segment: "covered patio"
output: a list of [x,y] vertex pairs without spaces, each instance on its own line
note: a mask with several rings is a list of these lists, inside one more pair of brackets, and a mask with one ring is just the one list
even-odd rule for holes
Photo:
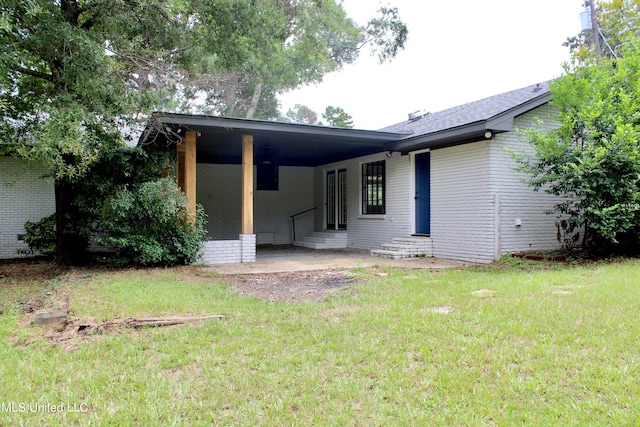
[[[298,236],[323,229],[323,224],[315,220],[314,210],[326,210],[328,206],[317,206],[314,192],[323,191],[324,180],[316,173],[319,166],[386,151],[384,145],[401,139],[406,135],[395,133],[221,117],[164,113],[154,115],[141,139],[141,144],[176,144],[178,156],[177,175],[178,183],[189,199],[191,214],[195,213],[196,202],[202,204],[208,216],[208,239],[201,260],[206,264],[256,262],[256,245],[294,243],[294,233]],[[301,214],[296,220],[296,230],[293,229],[291,216]]]
[[437,270],[447,268],[456,268],[469,265],[469,263],[430,257],[395,260],[373,257],[369,250],[349,248],[317,250],[289,245],[269,245],[267,246],[258,246],[257,251],[256,261],[252,263],[222,264],[209,265],[207,268],[224,275],[274,273],[322,270],[347,269],[378,266],[383,267],[394,267],[406,269],[432,269]]

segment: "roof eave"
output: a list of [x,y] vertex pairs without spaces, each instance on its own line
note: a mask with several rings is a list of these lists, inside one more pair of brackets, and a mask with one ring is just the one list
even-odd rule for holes
[[422,149],[432,149],[441,148],[458,145],[470,142],[479,138],[484,139],[484,133],[488,130],[486,126],[487,121],[481,121],[461,126],[432,133],[409,138],[385,144],[385,150],[400,152],[403,154]]
[[249,132],[264,132],[287,133],[305,135],[341,137],[353,140],[361,140],[386,142],[403,139],[407,134],[356,129],[332,127],[284,122],[278,122],[249,119],[181,114],[165,113],[154,113],[153,117],[162,124],[179,125],[187,127],[214,127],[232,130],[245,130]]
[[513,119],[519,116],[540,106],[548,103],[551,99],[551,93],[547,91],[540,95],[515,107],[512,108],[494,116],[487,120],[488,126],[497,129],[502,123],[511,122],[509,129],[503,129],[506,130],[512,130]]
[[392,151],[397,151],[405,154],[409,152],[424,149],[432,149],[448,147],[487,139],[485,134],[488,130],[493,134],[505,132],[513,130],[513,120],[517,117],[523,114],[549,102],[551,99],[551,93],[547,91],[539,96],[485,120],[478,121],[460,126],[404,139],[400,141],[395,141],[385,144],[385,150]]

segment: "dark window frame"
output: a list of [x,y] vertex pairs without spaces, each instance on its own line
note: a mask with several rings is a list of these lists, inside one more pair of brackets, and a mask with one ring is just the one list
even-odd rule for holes
[[386,163],[383,159],[379,161],[371,162],[362,164],[361,178],[362,182],[362,215],[384,215],[386,211]]
[[266,165],[262,164],[257,164],[257,191],[279,191],[279,166],[271,164]]

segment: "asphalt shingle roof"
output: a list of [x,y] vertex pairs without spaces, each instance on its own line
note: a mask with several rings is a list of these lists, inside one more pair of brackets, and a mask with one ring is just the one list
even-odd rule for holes
[[410,134],[413,137],[443,131],[478,122],[486,121],[509,111],[529,101],[549,93],[549,82],[544,82],[496,95],[433,113],[429,113],[415,119],[402,122],[380,129],[380,131]]

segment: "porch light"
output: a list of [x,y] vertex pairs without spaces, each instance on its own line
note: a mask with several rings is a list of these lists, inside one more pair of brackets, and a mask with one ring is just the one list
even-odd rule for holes
[[490,131],[486,131],[484,135],[486,139],[491,139],[493,137],[493,133]]
[[387,151],[389,152],[385,153],[385,155],[387,158],[391,158],[393,154],[393,152],[391,151]]

